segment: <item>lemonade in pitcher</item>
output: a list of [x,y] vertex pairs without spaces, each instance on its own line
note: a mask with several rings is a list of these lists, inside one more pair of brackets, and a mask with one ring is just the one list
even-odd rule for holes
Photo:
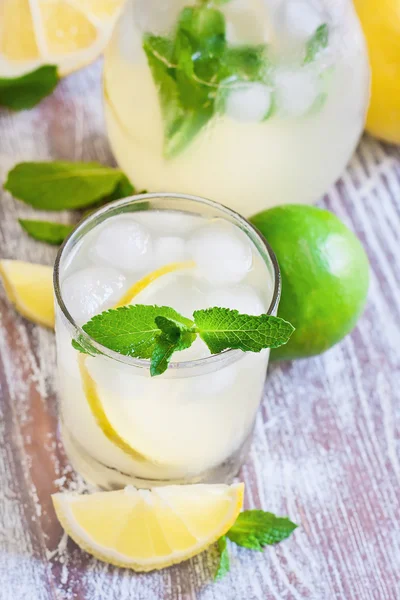
[[193,193],[216,200],[248,216],[276,204],[289,203],[310,203],[316,201],[340,175],[353,152],[363,128],[369,93],[369,69],[363,36],[351,0],[165,0],[129,0],[105,55],[104,82],[105,106],[109,138],[118,163],[139,189]]
[[[274,320],[280,296],[280,276],[275,257],[266,242],[246,220],[222,206],[198,198],[162,194],[140,196],[108,205],[81,223],[60,251],[55,267],[56,331],[60,384],[62,437],[67,453],[76,469],[88,480],[104,488],[115,488],[130,483],[145,487],[167,482],[228,481],[236,474],[245,456],[263,389],[269,355],[267,348],[255,353],[235,349],[213,354],[200,337],[175,353],[167,368],[157,376],[149,370],[149,361],[109,350],[128,336],[125,316],[131,306],[150,313],[157,306],[180,314],[184,323],[200,310],[212,307],[235,309],[241,314],[258,315]],[[117,312],[122,316],[115,331],[105,327],[99,344],[91,341],[91,353],[79,352],[79,344],[85,343],[84,324],[100,313],[106,317]]]

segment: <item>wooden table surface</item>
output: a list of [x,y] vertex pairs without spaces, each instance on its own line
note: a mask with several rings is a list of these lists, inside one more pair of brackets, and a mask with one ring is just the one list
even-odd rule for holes
[[[368,306],[354,333],[321,357],[270,367],[263,403],[258,415],[253,446],[239,477],[246,483],[246,507],[258,507],[291,517],[300,527],[289,540],[260,554],[232,547],[231,573],[218,584],[210,581],[216,560],[207,552],[181,565],[153,574],[139,575],[103,564],[83,553],[61,533],[50,502],[50,493],[62,489],[84,489],[84,483],[71,471],[57,436],[54,333],[27,322],[16,314],[0,289],[0,600],[179,600],[188,599],[215,600],[395,600],[400,598],[400,220],[400,148],[385,146],[366,136],[344,177],[322,202],[355,231],[365,245],[371,264],[371,282]],[[34,110],[17,114],[0,111],[0,182],[14,163],[24,160],[47,159],[93,160],[113,164],[103,124],[99,63],[61,82],[55,93]],[[3,192],[0,203],[0,256],[52,264],[56,251],[23,235],[16,217],[38,215]]]

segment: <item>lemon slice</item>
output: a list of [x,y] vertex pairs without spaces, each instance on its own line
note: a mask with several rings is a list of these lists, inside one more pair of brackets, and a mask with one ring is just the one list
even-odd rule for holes
[[195,267],[195,261],[183,261],[181,262],[176,262],[165,265],[145,276],[140,280],[134,283],[129,290],[128,290],[114,307],[116,308],[130,304],[134,298],[152,283],[163,276],[181,270]]
[[0,0],[0,77],[17,77],[45,64],[58,64],[60,75],[64,75],[92,62],[103,50],[111,34],[113,27],[125,0]]
[[[92,414],[105,437],[123,451],[141,462],[151,462],[158,465],[158,461],[151,459],[133,448],[118,432],[114,427],[108,417],[97,388],[97,384],[89,372],[87,365],[88,356],[81,353],[78,357],[78,364],[84,393]],[[168,264],[152,272],[136,282],[131,287],[114,307],[116,308],[130,304],[135,297],[152,283],[165,275],[188,268],[193,268],[196,264],[192,261],[182,261]]]
[[54,328],[54,321],[53,270],[50,266],[47,266],[14,260],[0,260],[0,272],[8,298],[14,305],[18,312],[31,321],[50,328]]
[[147,571],[164,568],[183,561],[199,553],[223,536],[234,524],[243,505],[244,483],[231,485],[205,485],[169,486],[144,490],[138,490],[131,486],[117,492],[101,492],[90,495],[56,494],[52,497],[57,516],[64,530],[80,547],[100,560],[139,571]]

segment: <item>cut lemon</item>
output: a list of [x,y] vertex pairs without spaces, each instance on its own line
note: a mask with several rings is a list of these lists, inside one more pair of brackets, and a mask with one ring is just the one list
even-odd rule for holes
[[355,6],[366,37],[372,74],[371,89],[371,100],[367,117],[367,129],[371,134],[391,143],[400,144],[400,7],[399,0],[355,0]]
[[54,320],[53,271],[52,267],[15,260],[0,260],[0,272],[8,298],[14,305],[18,312],[28,319],[34,322],[50,328],[54,328]]
[[[107,413],[99,394],[96,382],[90,374],[86,364],[88,356],[81,353],[78,357],[78,362],[81,378],[84,393],[92,414],[105,437],[127,454],[131,456],[136,460],[156,463],[159,462],[151,459],[134,449],[118,432],[113,426],[107,415]],[[117,308],[131,303],[134,298],[151,284],[165,275],[178,271],[195,267],[194,261],[183,261],[168,264],[152,272],[136,282],[131,287],[114,307]]]
[[152,283],[164,275],[185,269],[195,267],[194,261],[183,261],[168,264],[163,266],[147,275],[132,285],[131,287],[114,307],[115,308],[125,306],[131,303],[134,298]]
[[201,552],[227,532],[235,522],[243,505],[244,484],[224,485],[201,485],[169,486],[144,490],[138,490],[130,486],[121,491],[96,493],[91,495],[56,494],[52,497],[57,516],[64,530],[80,547],[99,559],[118,566],[131,568],[137,571],[148,571],[164,568],[183,561]]
[[48,64],[58,65],[60,75],[64,75],[90,63],[99,56],[108,41],[124,0],[0,0],[0,77],[16,77],[33,70],[41,65]]

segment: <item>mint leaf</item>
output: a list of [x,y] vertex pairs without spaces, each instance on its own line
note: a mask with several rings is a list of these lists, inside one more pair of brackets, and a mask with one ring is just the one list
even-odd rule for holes
[[[153,78],[157,86],[161,110],[164,122],[164,154],[166,158],[172,158],[181,152],[193,139],[214,113],[211,105],[207,105],[209,89],[203,90],[204,86],[193,80],[194,70],[192,59],[193,50],[188,37],[182,31],[177,33],[176,40],[173,45],[170,40],[161,36],[145,35],[143,46]],[[178,60],[179,65],[174,65],[173,60]]]
[[183,350],[190,347],[196,338],[196,334],[192,333],[191,328],[178,321],[167,318],[163,316],[157,316],[154,321],[162,333],[156,339],[156,344],[151,357],[151,361],[150,372],[151,376],[159,375],[167,370],[172,354],[176,351]]
[[94,356],[100,353],[99,352],[99,351],[91,345],[89,341],[87,339],[80,335],[77,340],[73,339],[71,343],[73,348],[81,353],[91,355],[89,356]]
[[198,58],[198,60],[217,56],[221,56],[225,48],[225,19],[223,13],[216,9],[206,6],[184,7],[180,14],[178,22],[178,33],[183,32],[187,35],[192,45],[192,48],[197,50],[202,54]]
[[132,195],[136,192],[135,188],[124,173],[120,172],[120,178],[113,192],[106,198],[107,202],[124,198],[128,197]]
[[55,161],[53,162],[25,162],[17,164],[9,173],[4,188],[17,198],[37,209],[51,210],[78,209],[93,205],[111,194],[121,185],[124,192],[128,190],[128,181],[121,170],[104,166],[95,162],[77,162]]
[[191,336],[191,341],[190,346],[196,338],[196,334],[193,331],[193,322],[186,318],[182,321],[177,320],[162,315],[155,317],[155,322],[163,334],[171,340],[176,341],[180,338],[186,335]]
[[85,354],[89,354],[89,353],[83,345],[78,341],[74,339],[73,338],[71,344],[73,348],[81,353]]
[[240,314],[237,310],[233,310],[215,307],[203,310],[195,311],[193,315],[196,327],[201,338],[207,345],[213,355],[228,349],[240,349],[244,351],[259,352],[265,348],[275,348],[287,343],[294,329],[291,324],[277,317],[267,315],[253,316]]
[[227,546],[227,539],[225,535],[218,540],[219,562],[214,578],[215,581],[222,579],[230,570],[230,565],[229,554]]
[[[155,351],[161,331],[155,321],[156,317],[164,316],[189,328],[193,327],[193,322],[179,314],[172,308],[160,306],[142,305],[136,304],[109,310],[95,316],[81,328],[95,341],[109,349],[124,355],[139,358],[150,359]],[[162,361],[163,356],[156,360]]]
[[74,229],[74,225],[69,225],[47,221],[23,219],[18,219],[21,226],[30,236],[39,241],[42,241],[54,245],[60,245],[64,240],[72,231]]
[[[179,134],[180,129],[185,120],[185,113],[180,101],[177,83],[173,75],[173,71],[171,63],[173,48],[169,39],[158,36],[146,35],[143,42],[143,48],[146,54],[149,66],[158,90],[161,111],[164,122],[164,137],[165,141],[164,150],[164,154],[167,158],[171,158],[175,152],[180,150],[180,147],[186,144],[190,138],[190,133]],[[178,133],[178,137],[184,137],[184,142],[174,143],[170,144],[170,140]]]
[[267,73],[267,69],[269,62],[267,54],[267,45],[261,45],[251,46],[249,45],[244,45],[240,46],[235,46],[227,49],[223,56],[222,60],[223,78],[232,78],[243,81],[264,81]]
[[185,7],[181,12],[178,21],[176,33],[173,41],[163,37],[146,34],[143,41],[143,46],[153,78],[157,86],[164,125],[164,155],[168,158],[172,158],[178,154],[189,144],[212,117],[214,113],[213,104],[217,88],[216,78],[219,70],[218,58],[222,55],[225,45],[225,21],[221,12],[207,6]]
[[177,342],[172,341],[171,339],[166,336],[162,335],[156,338],[155,346],[151,356],[150,373],[152,377],[155,376],[160,375],[166,371],[168,367],[171,358],[174,352],[178,349]]
[[207,123],[213,115],[211,108],[207,110],[196,112],[187,112],[185,116],[178,120],[170,130],[164,146],[164,154],[166,158],[172,158],[181,153]]
[[329,40],[329,29],[327,24],[321,24],[316,30],[314,34],[307,43],[306,48],[306,55],[304,61],[305,65],[306,64],[313,62],[321,51],[327,47]]
[[17,78],[0,78],[0,105],[16,110],[30,109],[37,104],[54,90],[59,80],[57,70],[57,66],[51,65],[45,65],[29,73]]
[[249,510],[241,513],[233,526],[226,534],[229,539],[238,545],[254,550],[262,550],[264,546],[277,543],[289,537],[292,532],[298,527],[286,517],[277,517],[272,513],[259,510]]

